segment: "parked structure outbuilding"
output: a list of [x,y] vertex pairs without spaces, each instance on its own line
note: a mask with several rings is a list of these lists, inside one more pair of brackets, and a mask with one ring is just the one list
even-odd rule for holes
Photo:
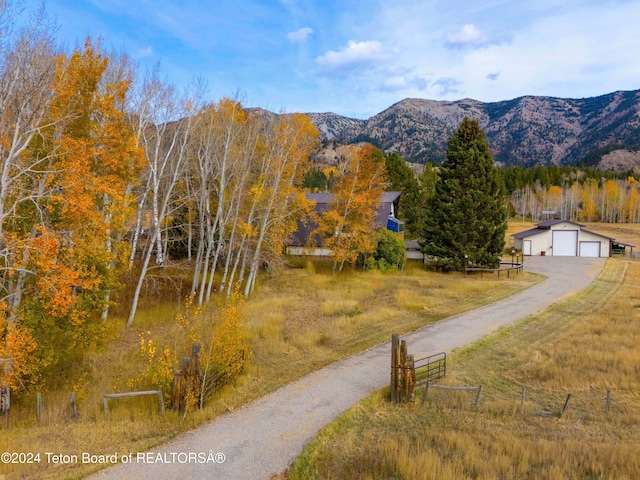
[[535,228],[514,234],[514,247],[518,250],[522,251],[525,256],[547,255],[560,256],[603,257],[611,256],[614,239],[585,229],[583,225],[567,220],[551,220],[536,224]]

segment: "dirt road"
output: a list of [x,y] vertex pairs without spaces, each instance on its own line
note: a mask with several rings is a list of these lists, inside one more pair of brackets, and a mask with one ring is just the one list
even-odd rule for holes
[[[364,397],[389,383],[390,344],[383,344],[313,373],[239,409],[229,413],[150,452],[138,454],[133,452],[132,461],[100,472],[92,477],[96,479],[216,479],[253,480],[266,479],[283,470],[298,456],[305,444],[315,437],[317,431]],[[421,356],[454,349],[469,344],[502,327],[539,311],[585,288],[593,282],[600,272],[606,260],[568,257],[530,257],[525,260],[525,270],[546,275],[547,279],[532,288],[482,308],[446,319],[406,336],[411,353]]]

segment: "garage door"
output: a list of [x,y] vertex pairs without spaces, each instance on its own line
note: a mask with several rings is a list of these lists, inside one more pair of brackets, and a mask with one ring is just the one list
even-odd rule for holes
[[580,247],[579,254],[582,257],[600,257],[600,252],[601,244],[600,242],[586,241],[579,242]]
[[578,235],[578,230],[574,231],[553,231],[552,242],[552,252],[553,256],[576,256],[578,243],[577,241]]

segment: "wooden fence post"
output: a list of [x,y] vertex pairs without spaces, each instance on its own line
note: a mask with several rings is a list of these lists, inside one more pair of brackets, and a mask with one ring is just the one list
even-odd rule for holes
[[398,368],[399,346],[399,336],[396,334],[392,335],[391,348],[391,401],[394,403],[398,403]]
[[408,355],[408,349],[406,340],[400,340],[399,335],[393,334],[391,342],[391,372],[390,399],[392,403],[403,403],[413,401],[415,397],[416,375],[415,359],[413,355]]
[[480,399],[482,391],[482,386],[481,384],[478,388],[477,394],[475,402],[475,407],[477,410]]
[[40,392],[36,392],[37,419],[37,423],[40,424],[42,419],[42,397]]
[[400,402],[403,403],[407,401],[408,393],[408,377],[407,373],[408,368],[407,361],[407,347],[406,340],[401,340],[400,347],[400,357],[401,379],[401,385]]
[[182,377],[182,372],[178,371],[179,370],[174,370],[174,376],[172,390],[171,403],[172,409],[175,413],[179,411],[180,397],[181,381]]
[[415,362],[414,355],[408,355],[408,380],[409,396],[408,401],[414,401],[415,396],[414,392],[416,383],[416,379]]
[[609,413],[611,401],[611,390],[609,389],[608,388],[606,397],[605,414],[608,415]]
[[8,417],[10,409],[10,403],[11,391],[9,386],[4,388],[0,387],[0,410],[3,414],[4,420],[5,425],[8,425]]
[[192,349],[190,365],[190,375],[189,390],[196,400],[199,396],[200,386],[200,373],[201,345],[197,343],[192,345]]
[[193,371],[196,375],[200,375],[200,365],[201,349],[201,345],[197,343],[192,345],[191,364]]
[[561,416],[564,414],[567,409],[569,404],[572,397],[571,393],[570,395],[569,393],[562,409]]
[[163,393],[162,389],[159,389],[157,394],[158,396],[159,404],[159,408],[162,415],[164,416],[165,414],[164,400]]
[[70,398],[71,396],[71,401],[72,419],[75,421],[77,421],[77,408],[76,403],[75,392],[72,392]]
[[421,405],[425,405],[424,404],[426,400],[430,384],[431,383],[427,381],[425,385],[425,388],[423,394]]
[[200,397],[201,383],[201,345],[197,343],[192,345],[191,357],[182,357],[181,367],[179,371],[174,371],[174,375],[171,398],[171,407],[174,412],[183,412],[187,407],[187,401],[192,393],[196,399]]
[[186,392],[188,391],[189,383],[189,375],[191,359],[190,357],[183,357],[181,365],[181,374],[182,372],[179,399],[179,411],[182,412],[186,409],[186,401],[187,397]]
[[526,397],[526,387],[524,386],[522,386],[521,394],[521,398],[520,405],[521,414],[524,414],[525,401]]

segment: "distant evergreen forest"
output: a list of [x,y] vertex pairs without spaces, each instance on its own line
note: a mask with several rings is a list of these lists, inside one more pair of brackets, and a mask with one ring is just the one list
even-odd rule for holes
[[640,180],[640,171],[617,172],[609,170],[604,171],[590,166],[557,166],[539,166],[531,167],[511,166],[501,169],[506,192],[510,194],[527,186],[531,187],[540,186],[548,189],[552,186],[571,187],[574,183],[578,183],[582,186],[587,182],[596,181],[599,187],[608,180],[628,180],[630,176],[636,181]]
[[[507,200],[506,206],[510,217],[526,217],[536,221],[544,219],[545,213],[552,212],[559,218],[570,220],[592,222],[597,221],[615,223],[640,223],[640,169],[618,172],[610,170],[601,170],[585,164],[578,166],[537,166],[533,167],[511,166],[500,168],[501,180]],[[407,235],[421,239],[422,223],[428,214],[426,207],[440,168],[427,163],[422,174],[417,176],[399,154],[392,153],[386,155],[388,175],[388,189],[402,192],[399,211],[399,218],[405,222]],[[306,173],[301,186],[308,191],[332,191],[341,168],[338,154],[336,165],[315,165]]]

